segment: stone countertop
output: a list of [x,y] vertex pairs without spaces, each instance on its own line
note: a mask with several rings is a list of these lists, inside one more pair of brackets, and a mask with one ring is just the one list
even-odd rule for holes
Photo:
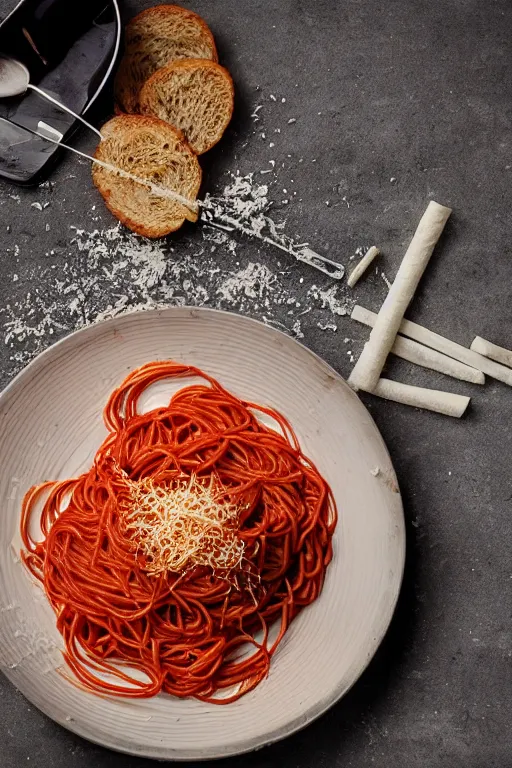
[[[4,386],[37,352],[76,328],[128,308],[181,303],[221,307],[262,319],[293,334],[347,377],[369,333],[345,314],[353,299],[377,311],[387,291],[383,277],[392,279],[429,198],[455,209],[407,317],[467,346],[477,334],[510,348],[512,343],[510,203],[512,180],[512,7],[507,0],[434,0],[427,2],[361,0],[237,0],[198,0],[192,7],[212,25],[222,61],[232,72],[237,88],[237,111],[231,127],[221,144],[201,161],[205,170],[204,192],[220,193],[236,174],[253,174],[252,186],[267,185],[273,220],[284,221],[286,233],[349,267],[357,248],[375,244],[383,250],[376,270],[364,278],[354,292],[265,245],[236,236],[220,236],[203,226],[188,226],[167,241],[151,244],[120,231],[93,187],[87,162],[66,155],[47,183],[33,190],[2,185],[0,192],[0,320],[2,327],[0,374]],[[392,359],[387,369],[399,380],[472,395],[468,416],[459,421],[363,396],[391,452],[403,494],[408,532],[408,555],[403,592],[388,636],[365,674],[345,699],[311,727],[282,743],[242,759],[247,768],[366,768],[371,765],[401,768],[505,768],[512,765],[512,565],[511,390],[489,379],[484,387],[470,386]],[[0,689],[1,767],[25,765],[58,768],[147,768],[149,761],[117,755],[86,742],[47,720],[3,679]],[[113,104],[106,94],[94,116],[98,123],[110,115]],[[83,152],[94,149],[94,138],[82,132],[72,140]],[[125,19],[150,3],[132,0],[123,6]],[[12,4],[1,0],[0,15],[4,16]],[[231,768],[241,763],[235,759],[221,764]]]

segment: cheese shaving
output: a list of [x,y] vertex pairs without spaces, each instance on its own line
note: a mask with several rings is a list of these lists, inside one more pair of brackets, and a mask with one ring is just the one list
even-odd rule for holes
[[239,507],[226,500],[224,489],[212,476],[208,482],[192,476],[186,479],[177,480],[166,486],[157,485],[150,477],[131,484],[131,495],[124,519],[126,531],[145,560],[145,570],[151,575],[158,575],[169,571],[177,573],[186,571],[195,566],[211,567],[214,572],[225,574],[240,566],[244,551],[244,542],[238,537]]

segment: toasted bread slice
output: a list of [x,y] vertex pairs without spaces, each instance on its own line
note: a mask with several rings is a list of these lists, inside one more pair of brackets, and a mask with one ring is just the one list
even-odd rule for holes
[[128,23],[125,33],[125,53],[116,76],[115,95],[117,111],[131,113],[139,113],[139,92],[145,81],[158,69],[173,61],[185,58],[202,58],[216,62],[218,58],[214,38],[209,28],[201,17],[190,11],[175,5],[161,5],[144,10]]
[[[180,132],[169,124],[156,118],[133,115],[121,115],[110,120],[101,129],[103,138],[96,151],[95,158],[177,194],[191,201],[195,201],[201,182],[201,170],[197,158]],[[120,176],[97,164],[93,164],[92,172],[94,182],[112,213],[131,230],[148,238],[162,237],[178,229],[186,220],[197,221],[197,214],[175,200],[158,195],[142,184]]]
[[234,89],[231,77],[227,70],[216,63],[201,59],[186,59],[171,63],[155,72],[144,85],[140,93],[140,108],[142,113],[158,117],[170,123],[182,131],[193,150],[198,154],[206,152],[220,140],[232,116],[234,101]]

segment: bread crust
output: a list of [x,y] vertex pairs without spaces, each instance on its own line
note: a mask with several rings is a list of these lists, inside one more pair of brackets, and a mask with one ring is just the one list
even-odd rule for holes
[[[139,98],[141,114],[152,115],[165,120],[182,131],[193,150],[200,155],[212,148],[220,141],[233,115],[235,90],[232,78],[228,70],[217,63],[202,59],[183,59],[173,62],[158,70],[149,78],[141,89]],[[203,76],[213,73],[222,79],[214,81],[224,90],[221,94],[223,109],[217,112],[218,122],[213,135],[203,136],[200,142],[192,136],[185,126],[187,115],[181,115],[175,110],[169,109],[169,114],[164,114],[165,110],[162,106],[159,94],[167,87],[170,92],[169,97],[175,96],[180,87],[179,79],[188,73],[198,72]],[[198,103],[204,102],[206,88],[201,85],[202,93],[198,93]]]
[[[150,61],[150,49],[156,34],[174,20],[178,23],[193,25],[197,31],[197,47],[193,58],[199,58],[199,47],[214,63],[219,61],[214,37],[206,22],[196,13],[176,5],[158,5],[142,11],[127,24],[125,31],[125,52],[115,79],[115,91],[116,113],[137,113],[139,109],[139,92],[146,79],[157,69],[172,61],[178,60],[169,51],[169,59],[163,53],[157,63]],[[177,44],[180,39],[173,37],[168,41]],[[143,65],[138,61],[141,57],[145,60]]]
[[[169,124],[154,117],[135,115],[121,115],[111,119],[100,129],[103,137],[95,152],[96,158],[155,183],[165,184],[155,179],[155,145],[161,142],[161,167],[156,166],[159,173],[169,167],[168,161],[172,159],[174,165],[180,166],[179,170],[186,174],[187,184],[173,190],[194,201],[200,189],[202,173],[197,158],[180,131]],[[93,164],[92,173],[94,183],[102,196],[107,207],[120,222],[134,232],[150,239],[163,237],[180,228],[186,219],[196,222],[198,214],[174,201],[157,197],[148,189],[131,180],[117,176],[97,164]],[[137,154],[144,150],[145,142],[152,151],[146,168],[141,167]],[[150,218],[158,205],[158,219],[152,222]],[[129,210],[137,207],[137,216]]]

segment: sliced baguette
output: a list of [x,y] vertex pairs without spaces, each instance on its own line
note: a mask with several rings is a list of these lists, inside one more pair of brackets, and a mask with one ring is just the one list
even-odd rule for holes
[[[122,115],[112,119],[101,128],[103,138],[94,154],[96,158],[161,187],[178,193],[189,200],[195,201],[201,184],[201,171],[197,158],[180,132],[172,126],[156,118],[132,115]],[[130,179],[121,177],[97,164],[93,164],[92,173],[94,182],[112,213],[131,230],[148,238],[162,237],[178,229],[186,220],[197,221],[197,214],[178,202],[155,194],[147,187]]]
[[155,72],[144,85],[140,93],[140,109],[143,114],[159,117],[181,130],[192,148],[198,154],[202,154],[215,145],[221,138],[232,116],[234,103],[234,91],[233,82],[228,71],[217,63],[201,59],[186,59],[171,63]]
[[175,5],[161,5],[144,10],[128,23],[125,33],[125,52],[116,77],[115,86],[115,98],[118,112],[135,113],[139,112],[139,92],[145,81],[158,69],[172,61],[187,58],[202,58],[214,61],[218,60],[214,38],[209,28],[201,17],[190,11]]

